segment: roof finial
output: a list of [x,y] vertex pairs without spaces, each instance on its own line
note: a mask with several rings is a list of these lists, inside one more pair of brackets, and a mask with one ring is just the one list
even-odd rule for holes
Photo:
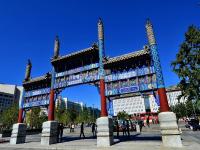
[[98,24],[103,24],[103,22],[100,16],[99,19]]
[[32,67],[31,60],[29,58],[28,61],[27,65],[31,65]]
[[54,45],[54,58],[57,58],[59,55],[60,44],[58,35],[56,35]]
[[104,39],[104,35],[103,22],[101,18],[99,18],[98,25],[98,38],[100,39]]
[[146,28],[147,36],[149,44],[150,45],[156,44],[155,35],[154,37],[153,27],[151,22],[149,18],[148,18],[146,22],[146,27],[145,25]]
[[150,18],[147,18],[146,20],[146,24],[151,25],[151,23]]
[[30,76],[31,72],[32,64],[30,59],[28,59],[28,62],[26,66],[25,80],[26,81],[30,80]]

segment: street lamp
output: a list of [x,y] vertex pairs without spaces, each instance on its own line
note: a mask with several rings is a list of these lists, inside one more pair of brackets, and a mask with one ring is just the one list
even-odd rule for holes
[[93,121],[95,121],[94,114],[94,103],[93,106]]

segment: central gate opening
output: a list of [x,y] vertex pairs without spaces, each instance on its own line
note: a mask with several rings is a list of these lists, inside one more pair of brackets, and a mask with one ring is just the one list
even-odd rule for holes
[[[96,119],[100,117],[100,101],[98,89],[96,86],[87,84],[82,85],[74,86],[67,88],[64,89],[58,93],[56,93],[55,108],[55,120],[60,124],[63,126],[63,130],[62,139],[59,140],[59,142],[63,142],[79,140],[83,138],[82,134],[80,138],[81,128],[81,124],[84,123],[83,127],[84,129],[84,139],[88,139],[95,140],[96,138]],[[95,125],[95,131],[92,130],[94,125]]]

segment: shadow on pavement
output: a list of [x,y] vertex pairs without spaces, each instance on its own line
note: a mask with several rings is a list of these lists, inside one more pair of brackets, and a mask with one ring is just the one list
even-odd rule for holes
[[162,141],[162,140],[161,136],[151,136],[139,134],[134,134],[136,135],[124,136],[118,136],[120,137],[114,136],[114,139],[118,139],[119,140],[114,143],[116,143],[128,141]]
[[0,144],[3,143],[8,143],[10,141],[5,139],[0,139]]
[[62,141],[60,143],[72,141],[78,140],[91,139],[96,139],[96,137],[90,136],[88,138],[88,136],[84,138],[82,137],[83,138],[78,137],[66,136],[65,135],[62,139]]

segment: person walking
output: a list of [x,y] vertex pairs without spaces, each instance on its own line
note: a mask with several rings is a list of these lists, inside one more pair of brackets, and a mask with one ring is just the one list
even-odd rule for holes
[[83,138],[85,138],[84,131],[84,122],[81,123],[80,132],[80,139],[83,134]]
[[146,121],[147,126],[150,127],[149,122],[149,114]]
[[126,127],[125,122],[124,120],[122,126],[123,136],[128,134],[126,132]]
[[147,125],[149,128],[149,115],[147,118]]
[[63,131],[64,127],[63,123],[60,123],[60,138],[59,136],[60,142],[62,142]]
[[125,121],[127,122],[126,125],[126,130],[129,138],[130,136],[129,124],[129,120]]
[[92,123],[92,129],[93,137],[97,136],[96,135],[96,124],[94,123]]
[[117,134],[117,138],[119,138],[119,127],[118,120],[116,120],[116,128]]
[[75,124],[74,126],[74,122],[71,126],[72,130],[72,132],[74,132]]
[[70,123],[70,134],[72,131],[72,123]]
[[142,128],[144,125],[143,121],[140,119],[139,121],[138,119],[138,124],[140,128],[140,133],[142,130]]
[[57,128],[57,142],[61,141],[59,140],[60,134],[60,123],[58,123]]

